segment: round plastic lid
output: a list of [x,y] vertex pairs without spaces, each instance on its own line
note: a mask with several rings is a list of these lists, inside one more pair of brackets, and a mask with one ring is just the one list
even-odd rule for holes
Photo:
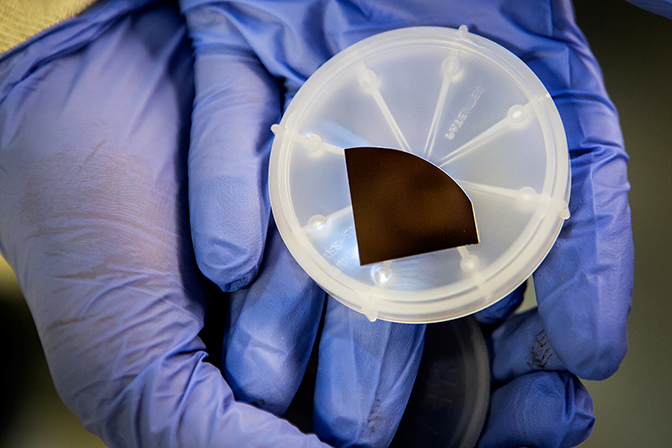
[[[322,288],[346,305],[372,319],[411,323],[443,321],[468,315],[497,302],[527,279],[550,251],[568,214],[570,179],[567,145],[563,125],[550,95],[532,71],[512,53],[492,41],[468,32],[464,25],[459,30],[434,27],[413,27],[386,32],[356,43],[333,57],[312,75],[294,97],[279,125],[273,125],[275,136],[270,159],[269,184],[271,204],[278,229],[293,257]],[[445,171],[471,200],[479,243],[362,265],[360,261],[344,149],[361,147],[390,148],[414,154]],[[389,183],[391,189],[408,183]]]

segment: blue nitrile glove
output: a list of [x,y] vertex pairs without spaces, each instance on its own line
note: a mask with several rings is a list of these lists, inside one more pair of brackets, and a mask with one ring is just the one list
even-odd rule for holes
[[[60,393],[85,423],[111,443],[270,445],[300,445],[299,435],[268,414],[232,402],[229,388],[203,360],[203,348],[196,336],[202,320],[201,298],[184,223],[184,147],[176,136],[183,118],[185,76],[174,76],[181,68],[164,22],[150,27],[144,19],[114,21],[129,5],[111,1],[73,21],[55,27],[40,40],[0,61],[3,81],[0,100],[0,247],[13,265],[32,307]],[[251,280],[259,262],[268,211],[262,170],[268,147],[264,134],[275,84],[266,71],[284,81],[287,100],[324,60],[346,46],[377,32],[408,25],[470,25],[471,29],[507,46],[529,63],[556,98],[569,135],[575,173],[572,205],[575,215],[549,261],[539,270],[554,274],[539,283],[540,316],[513,319],[495,334],[494,378],[506,384],[496,392],[482,444],[560,446],[582,440],[592,421],[589,397],[570,374],[528,371],[568,368],[581,376],[600,377],[615,369],[623,356],[631,274],[630,251],[619,261],[620,240],[629,244],[624,159],[617,122],[589,52],[564,5],[517,8],[498,3],[466,6],[415,3],[357,7],[350,3],[242,3],[196,7],[198,2],[183,2],[196,50],[196,98],[189,166],[190,212],[197,259],[202,270],[223,288],[232,289]],[[395,429],[417,367],[423,328],[379,323],[373,325],[332,301],[328,306],[316,396],[316,432],[333,443],[385,444]],[[286,407],[305,364],[322,298],[281,249],[273,249],[272,235],[258,282],[235,296],[232,327],[227,339],[225,374],[238,396],[279,413]],[[493,320],[506,316],[516,295],[480,317]],[[283,307],[266,284],[286,286]],[[284,319],[264,322],[253,316],[272,317],[277,313]],[[256,190],[258,211],[246,201]],[[544,329],[557,355],[548,352]],[[365,344],[378,337],[387,343]],[[590,344],[591,330],[600,337]],[[95,38],[85,50],[73,53]]]
[[[592,401],[576,376],[589,379],[605,379],[617,369],[627,350],[626,322],[631,303],[633,264],[625,154],[616,111],[606,94],[598,65],[574,20],[569,1],[536,2],[490,1],[453,2],[419,1],[342,2],[334,1],[246,1],[222,2],[187,0],[181,2],[196,49],[196,89],[210,84],[217,69],[218,56],[258,62],[280,82],[286,105],[306,79],[325,61],[339,51],[364,38],[394,28],[423,25],[456,26],[467,24],[470,30],[494,40],[518,55],[538,75],[557,103],[567,134],[573,175],[570,208],[572,214],[549,257],[535,273],[539,309],[508,320],[493,335],[493,377],[498,388],[493,395],[491,412],[479,446],[573,446],[587,437],[593,425]],[[329,394],[334,405],[328,407],[316,402],[317,434],[334,443],[353,444],[362,413],[357,411],[344,416],[326,414],[326,409],[349,409],[343,392],[340,403],[335,400],[337,390],[351,386],[351,380],[333,375],[325,392],[318,376],[317,400]],[[478,315],[482,321],[497,322],[508,317],[522,297],[522,288],[502,302]],[[402,409],[387,408],[385,418],[395,422]],[[215,98],[229,86],[224,83],[209,90]],[[357,351],[350,340],[340,339],[343,350]],[[239,369],[247,387],[252,369]],[[319,375],[331,373],[323,366]],[[333,346],[339,339],[327,338]],[[330,367],[342,373],[337,363]],[[366,396],[366,391],[358,389],[359,396]]]
[[[68,407],[110,446],[189,446],[274,447],[325,446],[314,436],[307,436],[273,414],[233,399],[246,399],[281,416],[302,380],[326,297],[291,258],[273,227],[264,246],[269,217],[265,179],[271,124],[280,118],[281,99],[278,86],[253,56],[232,47],[212,52],[213,71],[208,71],[200,51],[195,108],[191,48],[177,7],[148,2],[106,1],[76,18],[59,24],[0,58],[0,250],[12,265],[33,314],[57,390]],[[393,435],[398,419],[380,419],[374,435],[362,411],[399,416],[409,396],[422,349],[424,327],[374,323],[332,301],[327,306],[320,367],[321,408],[327,422],[339,416],[363,423],[349,427],[353,441],[384,446]],[[250,287],[232,296],[224,375],[205,360],[207,353],[199,336],[204,320],[206,295],[227,299],[200,274],[196,260],[208,276],[226,290],[247,284],[260,271]],[[352,381],[349,402],[344,406],[338,381]],[[323,427],[321,437],[335,441],[328,427]],[[344,374],[335,379],[336,365]],[[190,230],[197,247],[195,258]]]
[[[34,318],[58,393],[83,424],[111,447],[325,446],[315,436],[305,436],[290,424],[265,411],[236,401],[218,369],[205,361],[205,347],[198,336],[203,324],[205,294],[215,291],[197,270],[190,237],[187,208],[187,156],[193,95],[192,57],[183,22],[176,6],[152,6],[129,13],[130,5],[112,1],[101,4],[74,20],[59,25],[31,43],[5,55],[0,62],[2,94],[0,105],[0,247],[15,271]],[[286,275],[282,291],[290,300],[323,301],[323,294],[303,275]],[[252,122],[239,132],[255,133],[257,124]],[[321,307],[308,307],[318,320]],[[293,322],[288,322],[289,333],[296,332]]]

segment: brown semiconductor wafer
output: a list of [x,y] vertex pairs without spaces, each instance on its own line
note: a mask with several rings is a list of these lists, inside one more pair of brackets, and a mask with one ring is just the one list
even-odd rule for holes
[[373,263],[471,244],[479,243],[472,203],[460,187],[449,175],[433,164],[415,155],[399,150],[376,147],[357,147],[344,150],[360,260],[361,265]]

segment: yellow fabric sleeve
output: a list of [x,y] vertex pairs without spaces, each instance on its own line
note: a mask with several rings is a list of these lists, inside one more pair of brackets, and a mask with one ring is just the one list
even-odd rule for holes
[[0,54],[17,45],[41,31],[59,22],[74,16],[80,13],[97,0],[0,0]]

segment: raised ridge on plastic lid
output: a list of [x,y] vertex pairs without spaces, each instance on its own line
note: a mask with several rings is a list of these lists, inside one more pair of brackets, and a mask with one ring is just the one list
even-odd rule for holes
[[[557,109],[542,83],[520,59],[499,45],[462,27],[457,29],[434,27],[413,27],[381,33],[348,47],[321,66],[298,91],[279,123],[271,128],[275,134],[269,168],[269,189],[272,209],[280,234],[297,262],[316,282],[339,301],[373,319],[401,322],[432,322],[457,318],[479,311],[506,296],[529,277],[548,254],[569,214],[570,175],[566,138]],[[478,233],[478,243],[364,265],[360,264],[344,151],[349,148],[385,148],[412,153],[444,171],[464,191],[471,202]],[[439,208],[432,202],[437,213],[451,213],[451,203]],[[387,180],[391,189],[414,184]],[[416,216],[430,216],[426,210]]]

